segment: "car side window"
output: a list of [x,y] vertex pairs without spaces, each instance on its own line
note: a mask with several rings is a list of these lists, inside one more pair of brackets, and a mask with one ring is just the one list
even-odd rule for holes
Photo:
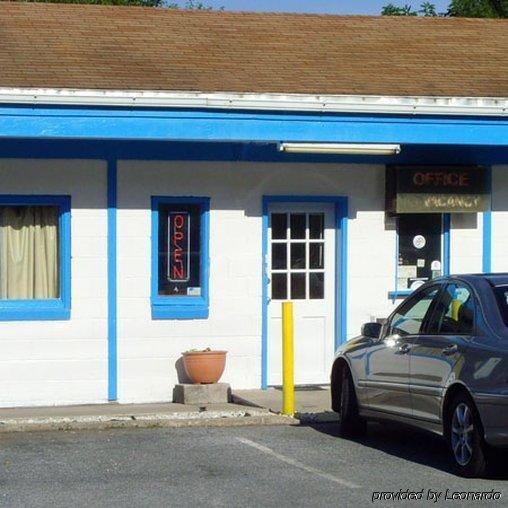
[[475,302],[474,297],[470,290],[464,285],[458,283],[448,284],[442,294],[431,319],[428,329],[428,334],[451,335],[469,335],[473,334],[474,326]]
[[439,291],[439,286],[433,286],[428,288],[401,306],[392,317],[388,331],[389,335],[397,334],[402,336],[409,335],[414,335],[420,333],[423,324],[431,306]]

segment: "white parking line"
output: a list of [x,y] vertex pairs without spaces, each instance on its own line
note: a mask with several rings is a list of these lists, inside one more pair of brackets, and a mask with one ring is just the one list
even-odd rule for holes
[[278,453],[271,449],[265,446],[243,437],[237,437],[236,439],[242,443],[256,449],[281,461],[312,474],[336,483],[348,488],[355,489],[360,488],[360,486],[352,482],[348,481],[302,463],[294,459]]

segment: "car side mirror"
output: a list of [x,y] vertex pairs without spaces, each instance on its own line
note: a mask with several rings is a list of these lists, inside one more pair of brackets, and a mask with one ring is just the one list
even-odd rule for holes
[[379,338],[381,332],[382,326],[380,323],[374,322],[369,322],[371,323],[366,323],[362,326],[361,331],[361,335],[369,338],[373,338],[375,339]]

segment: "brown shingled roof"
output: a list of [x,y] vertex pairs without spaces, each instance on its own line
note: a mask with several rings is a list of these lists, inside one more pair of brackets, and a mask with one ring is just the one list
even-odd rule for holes
[[395,17],[375,17],[215,12],[81,5],[2,2],[0,6],[0,86],[132,90],[259,92],[320,94],[338,94],[508,97],[508,21],[502,20]]

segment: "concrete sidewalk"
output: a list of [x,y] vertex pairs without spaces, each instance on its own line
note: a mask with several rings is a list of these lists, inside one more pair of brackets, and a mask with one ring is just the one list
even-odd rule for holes
[[[338,419],[338,415],[331,410],[330,391],[329,387],[314,386],[310,387],[295,388],[295,416],[301,423],[324,422],[336,422]],[[280,413],[282,409],[282,389],[278,388],[270,388],[266,390],[235,390],[232,395],[233,402],[259,408],[264,408],[276,413]]]
[[143,404],[125,404],[110,403],[88,405],[0,409],[0,432],[59,430],[101,429],[116,428],[139,427],[226,426],[296,424],[295,420],[272,413],[267,409],[235,404],[213,404],[206,406],[193,406],[171,403]]
[[199,406],[170,403],[140,404],[122,404],[114,403],[49,407],[12,408],[0,409],[0,432],[59,430],[99,429],[137,427],[233,426],[258,425],[296,425],[304,423],[336,421],[336,416],[329,408],[329,390],[319,388],[297,389],[295,393],[296,409],[295,418],[280,415],[282,404],[282,390],[271,388],[267,390],[234,390],[232,394],[232,403]]

